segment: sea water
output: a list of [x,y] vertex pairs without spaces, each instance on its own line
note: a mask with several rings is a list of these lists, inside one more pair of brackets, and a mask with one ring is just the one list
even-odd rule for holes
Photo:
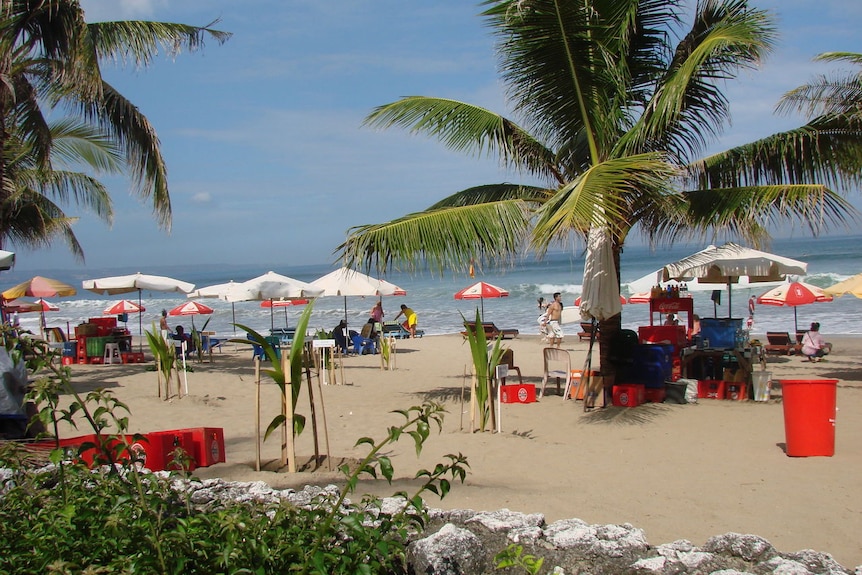
[[[467,270],[448,271],[442,276],[425,271],[412,274],[389,272],[384,278],[406,290],[408,295],[382,297],[386,321],[394,318],[402,302],[417,311],[419,326],[427,335],[456,333],[462,330],[462,316],[473,320],[477,308],[483,308],[485,321],[493,321],[501,328],[517,328],[524,334],[538,334],[538,297],[549,300],[554,292],[561,292],[564,306],[571,306],[582,290],[584,252],[552,253],[540,260],[528,257],[505,269],[476,269],[472,279]],[[241,282],[271,270],[309,283],[334,269],[332,265],[294,266],[274,263],[270,265],[195,265],[154,267],[143,270],[133,266],[119,266],[108,269],[65,269],[13,270],[0,272],[0,288],[5,289],[39,274],[77,286],[77,296],[48,299],[60,307],[60,311],[45,313],[46,325],[70,329],[92,317],[100,317],[104,309],[123,298],[137,301],[138,293],[105,297],[80,289],[83,280],[138,272],[173,277],[203,287],[232,280]],[[858,250],[862,236],[773,240],[768,252],[809,263],[805,277],[792,277],[824,288],[862,271],[862,250]],[[232,324],[241,323],[265,334],[271,327],[294,326],[303,307],[263,309],[258,302],[229,303],[215,299],[198,300],[214,309],[213,315],[169,317],[170,326],[203,327],[225,337],[243,333]],[[805,330],[814,320],[820,322],[823,334],[862,334],[862,300],[847,294],[830,302],[797,307],[798,327]],[[644,282],[634,281],[705,247],[706,243],[655,249],[638,245],[626,246],[621,257],[622,293],[628,295]],[[377,297],[323,297],[314,302],[309,328],[331,330],[346,313],[349,325],[358,331],[366,321]],[[725,286],[713,286],[721,291],[721,304],[711,301],[712,289],[692,291],[695,312],[702,317],[723,317],[748,318],[748,297],[765,292],[771,285],[732,285],[730,297]],[[155,327],[162,309],[170,309],[188,300],[182,294],[144,291],[139,295],[146,310],[140,318],[130,313],[127,326],[134,336]],[[767,331],[795,331],[793,308],[758,305],[755,310],[752,334],[763,334]],[[454,300],[456,291],[482,280],[510,291],[508,297],[482,300]],[[649,306],[645,304],[624,304],[622,311],[623,328],[632,329],[649,324]],[[38,332],[39,313],[19,314],[21,326]],[[576,323],[564,326],[564,331],[574,335],[580,328]]]

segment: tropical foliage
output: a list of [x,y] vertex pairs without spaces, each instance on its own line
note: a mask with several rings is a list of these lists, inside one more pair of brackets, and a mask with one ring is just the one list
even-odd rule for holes
[[[106,62],[124,62],[140,67],[148,66],[160,51],[171,55],[200,49],[208,37],[224,43],[230,35],[212,28],[212,24],[201,27],[161,22],[127,21],[88,23],[77,0],[5,0],[0,9],[0,180],[0,242],[7,240],[34,247],[45,246],[58,234],[64,237],[76,256],[84,255],[71,230],[72,221],[58,206],[71,200],[110,223],[112,216],[111,200],[99,182],[82,173],[64,171],[63,162],[81,163],[96,174],[126,170],[133,184],[132,191],[142,199],[152,201],[154,214],[162,228],[170,229],[171,213],[166,166],[155,130],[140,110],[103,79],[101,69]],[[62,117],[58,123],[48,119]]]
[[475,407],[479,420],[479,431],[485,431],[490,419],[494,402],[491,396],[492,386],[491,384],[495,376],[495,367],[501,363],[502,354],[505,350],[502,346],[502,333],[497,337],[492,345],[488,343],[484,329],[476,328],[482,325],[479,309],[477,307],[475,320],[471,325],[463,315],[466,337],[470,347],[473,366],[473,376],[472,403]]
[[[856,125],[837,126],[816,118],[802,127],[720,153],[701,157],[729,122],[729,107],[721,84],[758,65],[772,48],[777,35],[770,16],[744,0],[701,0],[695,7],[678,0],[487,0],[483,16],[496,37],[500,71],[516,121],[480,107],[449,99],[413,96],[376,108],[365,121],[372,128],[397,127],[436,138],[453,151],[497,156],[506,167],[545,184],[487,184],[458,191],[424,210],[387,222],[354,227],[338,250],[345,265],[384,269],[392,266],[466,269],[472,261],[501,263],[529,249],[542,254],[549,248],[586,235],[592,225],[609,231],[618,271],[620,253],[631,231],[640,231],[653,243],[709,234],[729,234],[758,245],[768,239],[769,225],[777,221],[794,220],[814,232],[856,214],[841,193],[859,181],[862,161],[862,133]],[[619,324],[618,315],[602,333],[610,335]]]
[[[366,495],[358,505],[346,500],[356,490],[360,478],[384,478],[391,484],[396,472],[388,454],[399,439],[411,438],[418,457],[435,426],[441,431],[445,410],[433,401],[394,412],[397,419],[382,438],[361,437],[355,444],[368,450],[357,466],[341,466],[345,487],[339,494],[325,488],[300,507],[278,497],[276,502],[203,500],[190,495],[202,486],[195,478],[154,474],[144,469],[140,454],[131,445],[146,438],[130,434],[129,409],[109,390],[95,389],[82,398],[71,383],[69,367],[58,366],[58,352],[38,338],[20,338],[6,325],[0,325],[0,340],[12,352],[26,360],[26,368],[33,385],[26,399],[35,402],[42,427],[53,432],[49,462],[17,442],[0,443],[0,465],[3,469],[3,496],[0,500],[0,573],[307,573],[312,574],[407,573],[407,545],[429,521],[422,497],[426,492],[445,498],[455,481],[464,482],[469,464],[463,454],[448,454],[430,470],[421,468],[414,473],[415,491],[396,493],[402,505],[384,511],[381,499]],[[75,454],[60,446],[57,433],[60,424],[89,429],[98,439],[81,445]],[[84,452],[91,452],[95,470],[82,465]],[[178,463],[188,463],[188,456],[177,451]]]

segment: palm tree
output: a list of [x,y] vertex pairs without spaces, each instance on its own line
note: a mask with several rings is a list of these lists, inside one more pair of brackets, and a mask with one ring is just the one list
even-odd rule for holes
[[[746,0],[701,0],[694,11],[689,29],[683,29],[684,3],[673,0],[488,0],[483,15],[496,35],[501,74],[511,103],[522,124],[477,106],[441,98],[409,97],[375,109],[365,123],[381,129],[396,126],[437,138],[452,150],[497,156],[507,166],[547,183],[543,185],[491,184],[461,190],[423,211],[388,222],[354,227],[338,250],[345,265],[386,268],[395,264],[410,270],[421,263],[439,271],[447,267],[463,269],[472,261],[501,263],[528,248],[540,254],[576,234],[584,238],[592,226],[609,236],[617,273],[615,286],[605,286],[619,293],[619,255],[630,232],[636,228],[653,242],[709,233],[731,232],[756,244],[766,239],[769,221],[796,217],[816,233],[822,224],[841,221],[853,210],[839,194],[823,185],[807,183],[821,177],[833,182],[830,159],[841,154],[846,134],[821,134],[809,127],[800,134],[776,135],[768,156],[719,155],[703,160],[696,159],[728,122],[729,108],[719,84],[756,65],[770,50],[776,33],[766,12],[751,8]],[[773,161],[803,137],[820,156],[800,157],[770,172],[748,174],[744,169]],[[619,314],[601,322],[602,370],[613,371],[606,361],[610,339],[620,326]]]
[[[152,201],[154,214],[162,228],[170,229],[171,211],[166,168],[156,133],[145,116],[129,101],[102,78],[100,66],[106,61],[123,61],[140,67],[148,65],[161,49],[172,55],[185,50],[193,51],[202,47],[207,36],[223,44],[231,34],[212,29],[215,22],[202,27],[181,24],[141,21],[124,21],[88,23],[78,0],[6,0],[0,8],[0,145],[4,152],[0,165],[0,201],[11,201],[17,184],[9,181],[9,167],[6,163],[7,142],[16,139],[27,144],[27,155],[35,168],[46,172],[43,176],[49,177],[54,144],[47,116],[60,114],[90,125],[111,141],[121,153],[122,164],[129,170],[134,193],[143,199]],[[55,222],[61,224],[58,229],[68,230],[67,223]]]
[[[842,120],[850,124],[862,122],[862,70],[848,75],[819,76],[812,82],[788,92],[782,99],[777,110],[783,112],[797,111],[806,114],[810,118],[833,118]],[[828,52],[816,56],[815,61],[834,62],[845,62],[862,68],[862,53]]]
[[[62,119],[49,125],[52,157],[47,170],[37,157],[31,143],[17,130],[8,133],[2,152],[2,163],[5,167],[4,193],[0,195],[0,246],[11,241],[17,245],[35,248],[49,246],[57,236],[63,237],[73,255],[83,261],[83,250],[71,226],[78,218],[67,217],[58,203],[69,204],[70,200],[89,211],[108,224],[112,221],[113,211],[111,199],[102,183],[88,174],[64,169],[67,165],[87,166],[95,171],[118,171],[122,155],[109,139],[88,124]],[[7,126],[19,126],[13,119],[9,119]]]

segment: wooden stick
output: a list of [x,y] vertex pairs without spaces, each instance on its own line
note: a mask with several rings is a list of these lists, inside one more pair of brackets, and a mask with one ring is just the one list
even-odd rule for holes
[[155,358],[157,377],[157,395],[160,399],[162,395],[162,390],[161,365],[161,361],[159,357]]
[[255,356],[254,361],[254,367],[256,394],[256,418],[255,422],[256,460],[256,471],[260,471],[261,465],[261,431],[260,427],[261,405],[261,383],[260,358]]
[[[283,402],[285,407],[286,453],[288,472],[292,473],[296,473],[296,460],[294,430],[294,420],[293,416],[294,408],[292,386],[285,385],[285,390]],[[282,369],[289,365],[284,354],[282,354]],[[289,381],[289,370],[285,374],[285,379]]]
[[324,435],[326,454],[327,466],[329,471],[332,471],[332,460],[330,448],[330,444],[328,434],[328,427],[325,412],[323,389],[319,379],[318,378],[319,394],[319,398],[322,418]]
[[470,428],[471,432],[476,432],[476,425],[475,425],[477,405],[476,398],[476,388],[477,380],[475,372],[472,368],[471,371],[471,393],[470,416]]
[[312,382],[310,370],[306,362],[305,372],[308,391],[313,437],[314,449],[315,465],[319,466],[320,462],[319,439],[316,413]]
[[460,423],[459,430],[463,432],[464,397],[464,393],[466,384],[467,372],[467,366],[465,363],[464,370],[462,379],[462,383],[460,399]]

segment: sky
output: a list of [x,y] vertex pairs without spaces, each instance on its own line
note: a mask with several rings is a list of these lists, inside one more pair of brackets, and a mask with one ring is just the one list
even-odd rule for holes
[[[335,251],[352,226],[382,222],[423,209],[451,193],[477,184],[526,181],[502,169],[495,157],[472,157],[452,152],[433,140],[397,129],[379,131],[361,125],[373,108],[410,95],[437,96],[466,101],[508,115],[509,110],[497,72],[493,41],[480,15],[480,3],[469,0],[179,0],[80,0],[88,21],[139,19],[204,25],[220,18],[215,27],[234,34],[224,45],[210,40],[202,51],[158,58],[147,69],[105,64],[104,77],[137,106],[156,128],[167,164],[174,222],[169,233],[159,228],[148,204],[129,194],[129,182],[119,177],[103,178],[114,200],[115,218],[111,227],[70,205],[66,214],[81,216],[74,229],[85,251],[86,263],[76,261],[61,241],[50,249],[31,250],[15,247],[18,270],[77,269],[137,265],[142,272],[159,265],[243,263],[266,267],[335,263]],[[783,93],[837,67],[811,61],[814,55],[826,51],[862,52],[857,22],[862,21],[862,2],[851,0],[753,0],[755,5],[775,13],[780,36],[776,49],[762,67],[725,86],[732,108],[733,124],[715,145],[715,150],[747,142],[803,123],[800,117],[776,117],[773,108]],[[785,229],[777,235],[802,235],[804,230]]]

